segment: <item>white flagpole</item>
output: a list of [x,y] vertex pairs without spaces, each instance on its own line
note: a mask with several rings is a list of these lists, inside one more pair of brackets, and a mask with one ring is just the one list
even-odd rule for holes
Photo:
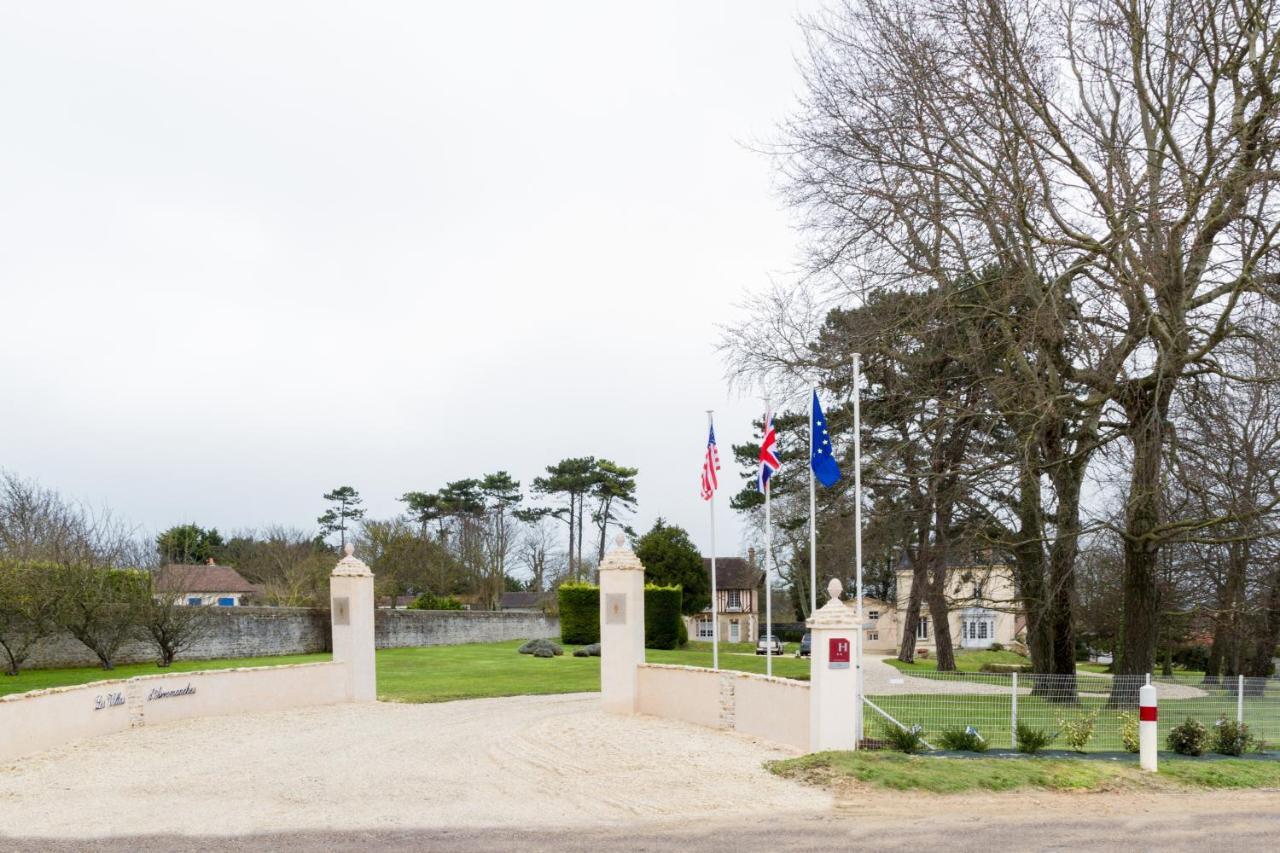
[[861,502],[861,452],[860,391],[861,353],[853,353],[854,457],[855,538],[856,594],[856,619],[858,626],[858,635],[855,681],[857,693],[855,699],[855,750],[864,736],[863,727],[863,662],[862,655],[865,632],[863,625],[862,523]]
[[[766,630],[766,676],[772,676],[772,589],[771,581],[772,567],[771,533],[770,485],[767,481],[764,488],[765,494],[765,512],[766,516],[765,537],[765,568],[766,580],[765,584],[767,629]],[[766,400],[764,429],[767,434],[771,413],[767,397]]]
[[812,402],[817,388],[811,384],[808,402],[810,451],[808,455],[809,488],[810,530],[809,542],[810,548],[810,581],[811,603],[811,617],[817,610],[816,563],[816,491],[812,457],[814,443],[813,438],[814,427],[813,408]]
[[[711,606],[713,630],[713,669],[718,671],[718,642],[719,638],[718,615],[718,596],[716,574],[715,516],[715,489],[712,489],[709,503],[710,515],[711,577]],[[707,410],[709,431],[713,431],[713,410]]]

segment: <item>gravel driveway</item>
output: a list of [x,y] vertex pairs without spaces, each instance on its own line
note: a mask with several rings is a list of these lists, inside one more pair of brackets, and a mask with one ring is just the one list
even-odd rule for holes
[[761,762],[793,753],[745,737],[667,720],[604,714],[597,693],[558,696],[505,698],[418,705],[384,703],[334,706],[193,720],[124,732],[64,747],[0,768],[0,835],[69,839],[138,834],[222,835],[270,832],[490,828],[532,829],[611,825],[635,819],[657,821],[691,815],[714,821],[770,812],[800,814],[830,811],[832,796],[768,774]]

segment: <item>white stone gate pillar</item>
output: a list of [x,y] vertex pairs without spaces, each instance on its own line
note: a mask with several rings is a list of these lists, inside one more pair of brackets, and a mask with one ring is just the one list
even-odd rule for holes
[[830,600],[815,612],[807,623],[811,636],[810,719],[810,751],[856,749],[857,704],[860,700],[856,690],[857,671],[853,661],[858,628],[855,612],[840,601],[842,583],[833,577],[828,586]]
[[645,661],[644,640],[644,567],[626,543],[625,537],[619,534],[614,548],[606,556],[599,568],[600,597],[601,675],[602,707],[607,711],[630,714],[636,711],[637,666]]
[[353,556],[354,545],[346,544],[344,557],[338,562],[330,577],[333,660],[348,664],[347,700],[352,701],[376,701],[375,627],[374,576],[366,564]]

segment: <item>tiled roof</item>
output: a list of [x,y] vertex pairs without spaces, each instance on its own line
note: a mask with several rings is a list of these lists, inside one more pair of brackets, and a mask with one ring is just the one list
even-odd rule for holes
[[550,593],[544,592],[520,592],[504,592],[501,596],[499,604],[500,609],[531,609],[540,608]]
[[[722,590],[733,589],[758,589],[763,583],[763,572],[756,568],[746,559],[735,557],[716,557],[716,582],[717,588]],[[710,577],[711,558],[703,557],[704,569]]]
[[170,564],[161,568],[156,579],[156,590],[179,593],[254,593],[259,591],[258,587],[250,583],[233,568],[219,565],[196,565]]

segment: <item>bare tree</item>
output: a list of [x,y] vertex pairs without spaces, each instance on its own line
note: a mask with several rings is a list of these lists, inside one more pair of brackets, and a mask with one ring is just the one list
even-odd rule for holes
[[[1100,422],[1113,424],[1130,445],[1133,459],[1123,524],[1125,628],[1119,671],[1141,674],[1154,664],[1157,630],[1157,551],[1174,534],[1161,519],[1162,464],[1171,396],[1186,378],[1220,369],[1217,354],[1243,313],[1276,296],[1275,159],[1280,36],[1270,0],[1085,0],[1063,4],[1020,0],[864,0],[808,22],[807,103],[789,125],[784,161],[793,200],[808,216],[816,272],[854,297],[883,286],[939,287],[1001,268],[1074,339],[1043,363],[1074,407],[1105,410]],[[1041,388],[1041,374],[1028,370],[1025,381]]]
[[190,565],[171,565],[148,575],[148,583],[138,602],[137,617],[143,634],[156,649],[159,667],[169,667],[179,654],[189,649],[208,633],[212,621],[211,608],[186,605],[182,592],[191,588],[191,583],[199,572],[199,567]]
[[54,633],[57,627],[56,618],[60,604],[59,590],[53,580],[57,565],[27,561],[5,560],[0,560],[0,648],[5,654],[5,674],[16,676],[36,643]]

